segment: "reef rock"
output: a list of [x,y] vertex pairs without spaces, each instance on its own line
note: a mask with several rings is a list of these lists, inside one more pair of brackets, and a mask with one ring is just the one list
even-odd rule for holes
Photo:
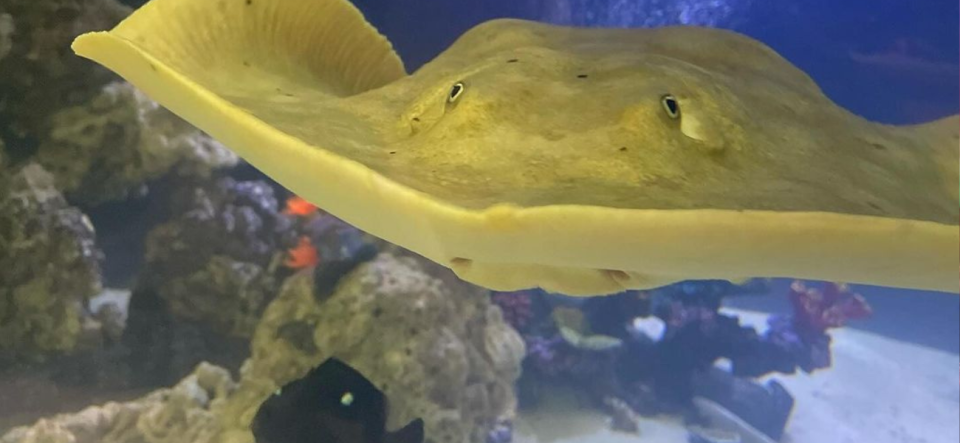
[[205,360],[235,370],[249,356],[248,343],[264,310],[279,291],[285,275],[279,265],[286,245],[295,242],[294,222],[280,213],[273,189],[266,183],[222,178],[208,181],[186,181],[170,194],[168,209],[170,220],[151,230],[146,239],[145,266],[141,271],[130,301],[128,327],[124,332],[123,343],[131,352],[130,361],[139,385],[166,385],[180,379],[198,363]]
[[293,222],[278,212],[278,202],[271,187],[267,183],[255,181],[245,182],[224,178],[215,181],[183,186],[172,198],[170,211],[174,214],[170,221],[159,226],[147,236],[146,265],[138,282],[134,297],[145,291],[155,291],[176,318],[203,321],[221,334],[250,337],[264,309],[279,289],[282,281],[274,272],[285,245],[294,241]]
[[521,337],[503,320],[499,309],[490,302],[486,291],[458,280],[447,270],[418,258],[381,254],[375,259],[360,266],[340,281],[335,293],[318,301],[314,288],[318,283],[310,272],[300,273],[288,280],[281,294],[266,311],[252,343],[252,357],[242,369],[243,379],[237,394],[231,401],[236,409],[229,415],[239,420],[231,425],[236,429],[246,430],[260,402],[279,386],[299,377],[328,357],[335,356],[345,361],[365,375],[386,393],[391,403],[388,427],[395,428],[418,416],[424,419],[429,443],[485,442],[488,433],[502,421],[512,419],[517,405],[512,386],[519,376],[524,347]]
[[15,27],[12,16],[3,12],[0,16],[0,61],[9,53],[12,48],[13,43],[12,40],[12,35],[15,29]]
[[147,183],[173,170],[187,176],[204,176],[213,169],[237,164],[237,156],[201,132],[153,102],[106,70],[74,55],[69,49],[73,38],[84,32],[111,28],[131,11],[115,0],[6,0],[0,4],[0,120],[0,134],[11,157],[18,162],[31,160],[39,163],[56,177],[56,185],[72,202],[93,205],[145,192]]
[[76,414],[66,414],[40,420],[33,425],[13,429],[0,438],[0,443],[169,443],[190,442],[194,443],[211,442],[219,429],[216,414],[217,408],[236,387],[227,370],[207,364],[201,364],[188,376],[173,388],[159,390],[135,401],[120,403],[111,402],[101,406],[92,406]]
[[30,427],[16,428],[0,439],[0,443],[174,443],[254,443],[249,425],[261,402],[280,386],[301,376],[328,357],[336,356],[358,369],[383,390],[390,400],[388,427],[395,428],[417,416],[425,419],[427,443],[482,443],[490,435],[503,433],[502,424],[513,419],[516,402],[512,386],[518,377],[524,351],[522,339],[503,320],[499,309],[490,302],[486,291],[457,280],[450,271],[420,258],[381,254],[372,261],[363,263],[335,282],[335,292],[319,297],[315,288],[332,282],[317,282],[312,271],[299,272],[287,280],[279,296],[269,305],[253,337],[251,358],[242,367],[240,384],[233,384],[226,370],[203,364],[174,388],[161,390],[134,402],[90,408],[80,413],[40,421]]
[[[104,69],[75,56],[69,48],[73,39],[84,32],[111,28],[129,13],[130,9],[113,0],[4,0],[0,5],[0,66],[0,123],[0,130],[9,145],[35,145],[39,135],[47,132],[49,115],[64,107],[78,104],[96,94],[96,89],[116,77]],[[29,151],[35,146],[20,147]]]
[[12,176],[0,179],[5,184],[0,187],[0,282],[0,361],[38,360],[50,353],[70,352],[77,347],[89,316],[85,309],[87,299],[101,291],[99,262],[102,257],[95,244],[95,233],[87,217],[77,209],[69,206],[63,197],[53,186],[53,177],[39,166],[32,164],[24,167]]
[[104,86],[97,95],[84,103],[57,111],[50,118],[50,130],[40,142],[36,159],[57,177],[57,186],[73,199],[88,204],[96,204],[143,192],[147,183],[173,170],[181,175],[207,177],[213,169],[232,166],[237,163],[237,157],[223,146],[151,100],[129,84],[117,82]]
[[751,426],[774,440],[779,441],[783,435],[794,406],[794,398],[777,380],[768,380],[763,384],[747,379],[736,377],[726,371],[716,368],[711,369],[696,374],[692,382],[695,395],[712,401],[729,411]]

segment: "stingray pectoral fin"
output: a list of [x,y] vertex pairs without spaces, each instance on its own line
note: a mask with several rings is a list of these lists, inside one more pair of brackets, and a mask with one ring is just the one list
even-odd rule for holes
[[951,116],[928,123],[916,125],[907,129],[915,132],[916,136],[923,139],[923,144],[935,150],[935,155],[941,167],[940,169],[941,179],[946,187],[947,192],[951,193],[954,199],[960,204],[960,164],[958,164],[958,151],[960,151],[960,116]]
[[[687,278],[733,278],[747,275],[823,279],[958,292],[958,231],[954,217],[944,217],[937,212],[900,210],[900,218],[865,215],[860,210],[839,211],[829,206],[790,205],[791,193],[778,194],[774,211],[754,209],[746,201],[721,207],[694,193],[675,206],[667,200],[655,205],[629,200],[633,187],[617,202],[631,204],[613,207],[595,194],[611,191],[609,187],[594,188],[590,169],[574,173],[575,181],[559,180],[564,190],[597,198],[554,199],[561,189],[547,188],[543,198],[514,198],[538,193],[472,194],[469,189],[488,190],[482,183],[504,169],[524,171],[507,165],[482,172],[483,163],[461,162],[483,173],[454,176],[463,182],[458,189],[443,185],[444,175],[434,175],[428,164],[398,162],[389,145],[400,137],[398,123],[419,77],[408,77],[391,47],[347,0],[152,0],[111,31],[78,37],[74,50],[120,74],[156,101],[225,144],[280,184],[356,227],[455,269],[468,280],[495,288],[543,287],[560,292],[594,295]],[[513,21],[505,23],[523,32],[507,33],[501,44],[540,42],[552,35],[558,48],[565,47],[567,34],[619,46],[620,34],[595,34]],[[702,141],[712,141],[724,131],[709,131],[711,120],[705,116],[689,133]],[[946,125],[904,133],[903,138],[940,139]],[[443,146],[436,157],[422,156],[445,168],[464,160],[445,161],[452,151]],[[914,162],[914,151],[891,150]],[[481,33],[477,44],[496,38]],[[485,53],[466,51],[463,60]],[[487,28],[505,34],[499,25]],[[461,58],[447,59],[459,67]],[[934,189],[918,186],[926,194]]]
[[[76,53],[102,64],[131,82],[154,100],[233,149],[247,161],[277,181],[311,201],[333,207],[353,204],[355,192],[375,194],[373,172],[335,151],[368,152],[383,148],[371,123],[340,105],[344,98],[377,88],[406,75],[402,64],[388,41],[374,30],[349,2],[338,0],[204,1],[182,0],[155,0],[146,4],[111,31],[83,34],[72,45]],[[321,139],[326,146],[317,146],[305,141]]]
[[596,269],[517,263],[504,263],[476,262],[464,259],[454,259],[447,265],[462,279],[497,291],[516,291],[538,286],[547,291],[573,296],[590,296],[600,294],[610,294],[632,289],[649,289],[673,283],[684,279],[684,277],[652,276],[637,272],[627,272],[616,270]]

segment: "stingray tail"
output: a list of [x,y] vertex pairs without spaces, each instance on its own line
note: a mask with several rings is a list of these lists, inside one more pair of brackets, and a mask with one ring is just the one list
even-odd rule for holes
[[947,190],[953,194],[953,198],[960,204],[960,116],[955,115],[927,123],[916,125],[912,128],[918,136],[923,140],[923,144],[932,148],[939,164],[941,176],[946,184]]

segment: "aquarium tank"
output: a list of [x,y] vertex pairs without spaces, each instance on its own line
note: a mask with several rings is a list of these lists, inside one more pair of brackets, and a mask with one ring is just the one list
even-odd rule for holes
[[960,5],[947,0],[0,0],[0,443],[949,443],[960,439]]

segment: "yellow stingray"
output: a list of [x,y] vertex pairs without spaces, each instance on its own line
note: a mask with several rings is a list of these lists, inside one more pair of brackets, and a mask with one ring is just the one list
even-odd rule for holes
[[153,0],[111,31],[83,35],[73,44],[76,52],[120,74],[164,106],[211,134],[290,190],[361,229],[448,266],[467,281],[502,291],[534,287],[576,295],[595,295],[689,279],[737,279],[750,276],[808,278],[958,292],[958,236],[958,117],[917,126],[895,127],[872,123],[843,110],[826,98],[810,78],[761,43],[732,32],[694,27],[647,29],[591,29],[560,27],[519,20],[494,20],[475,27],[429,64],[409,76],[389,43],[345,0]]

